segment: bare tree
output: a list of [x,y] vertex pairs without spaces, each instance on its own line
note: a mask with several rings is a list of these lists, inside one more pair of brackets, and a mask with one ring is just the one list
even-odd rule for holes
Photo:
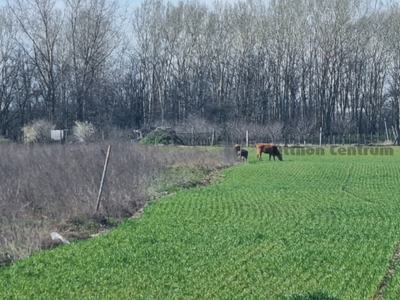
[[[120,30],[123,25],[123,19],[118,19],[122,17],[119,13],[117,1],[95,0],[65,0],[67,11],[67,36],[71,49],[71,70],[73,91],[72,91],[76,104],[76,118],[81,121],[88,118],[88,109],[95,85],[102,79],[103,74],[106,70],[105,65],[106,61],[119,45],[121,38],[121,34]],[[89,107],[94,110],[95,105]]]
[[[392,4],[390,13],[388,17],[387,24],[390,24],[389,29],[390,27],[387,37],[386,44],[389,45],[391,54],[390,56],[391,60],[389,71],[389,95],[391,98],[391,102],[392,110],[395,114],[393,127],[400,133],[400,41],[397,37],[400,30],[400,9],[399,4]],[[400,145],[400,134],[398,134],[397,144]]]
[[140,90],[141,98],[143,102],[142,106],[145,126],[153,123],[157,92],[157,84],[158,51],[161,47],[161,22],[164,18],[164,12],[165,8],[162,1],[154,0],[145,0],[140,7],[134,10],[132,21],[132,32],[136,41],[135,48],[135,54],[138,58],[140,82],[141,85]]
[[284,125],[282,124],[284,123],[277,122],[273,122],[275,123],[271,123],[266,126],[266,130],[270,139],[271,142],[274,143],[282,142]]
[[8,8],[0,8],[0,135],[6,135],[12,117],[11,107],[13,103],[13,94],[15,93],[17,81],[17,70],[15,64],[15,54],[18,47],[15,42],[16,41],[15,37],[17,33],[13,18]]
[[61,72],[57,54],[60,46],[59,41],[60,34],[63,29],[63,21],[62,12],[56,8],[56,0],[15,0],[9,7],[15,16],[18,22],[24,38],[17,40],[20,46],[30,58],[36,69],[38,77],[36,79],[42,91],[43,98],[49,119],[53,121],[55,117],[57,101],[57,89],[60,82],[60,76]]
[[299,144],[303,142],[306,143],[306,139],[310,137],[315,131],[316,125],[315,123],[309,120],[303,119],[302,119],[297,122],[291,125],[290,132],[293,136],[293,137]]

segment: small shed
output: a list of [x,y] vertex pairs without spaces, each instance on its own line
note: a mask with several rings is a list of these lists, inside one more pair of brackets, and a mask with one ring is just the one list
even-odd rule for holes
[[64,141],[65,136],[64,135],[64,130],[51,130],[51,141]]

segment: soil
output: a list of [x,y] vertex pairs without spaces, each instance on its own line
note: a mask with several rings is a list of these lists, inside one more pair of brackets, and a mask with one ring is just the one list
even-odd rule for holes
[[381,300],[382,298],[383,293],[389,282],[390,278],[394,273],[397,264],[400,256],[400,239],[397,244],[396,248],[393,254],[391,264],[384,277],[375,294],[373,298],[373,300]]

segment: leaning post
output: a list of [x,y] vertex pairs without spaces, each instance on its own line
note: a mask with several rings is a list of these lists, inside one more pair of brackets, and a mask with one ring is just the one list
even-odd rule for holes
[[103,173],[102,177],[98,194],[97,199],[96,213],[97,212],[98,212],[100,206],[100,202],[103,186],[106,174],[107,167],[109,159],[111,149],[111,145],[109,145],[108,148],[105,161],[104,167],[103,169]]

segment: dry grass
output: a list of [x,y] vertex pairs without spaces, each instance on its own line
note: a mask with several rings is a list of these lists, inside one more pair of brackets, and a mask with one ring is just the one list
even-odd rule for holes
[[[0,146],[0,264],[8,263],[26,256],[40,249],[54,247],[49,235],[50,231],[57,231],[70,239],[86,237],[90,234],[119,222],[122,218],[131,216],[146,204],[152,195],[158,181],[157,174],[165,174],[165,169],[169,166],[195,166],[205,173],[210,173],[222,166],[235,162],[235,157],[229,155],[230,151],[223,151],[219,155],[200,148],[148,147],[116,142],[104,144],[58,145],[60,144],[40,145],[5,144]],[[108,144],[112,145],[111,154],[99,213],[95,213],[96,201]],[[180,178],[179,182],[185,179]]]

